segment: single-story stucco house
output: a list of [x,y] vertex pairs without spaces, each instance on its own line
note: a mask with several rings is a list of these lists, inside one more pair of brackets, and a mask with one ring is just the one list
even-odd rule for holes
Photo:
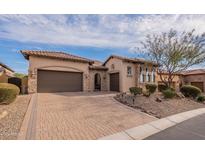
[[9,78],[14,76],[14,72],[11,68],[4,64],[0,62],[0,83],[8,83],[8,80]]
[[[193,70],[188,70],[175,74],[173,80],[172,87],[175,88],[178,92],[179,90],[182,85],[192,85],[198,87],[203,93],[205,90],[205,69],[195,69]],[[158,73],[157,74],[157,79],[156,79],[158,84],[163,84],[160,78],[160,73]],[[161,73],[162,75],[162,78],[167,78],[168,76],[168,74],[166,73]]]
[[157,64],[151,61],[147,61],[143,59],[121,57],[119,56],[112,55],[103,63],[85,58],[61,52],[43,51],[25,50],[21,50],[21,52],[26,59],[29,60],[28,81],[28,93],[43,92],[66,92],[89,91],[117,91],[124,92],[128,91],[130,87],[137,86],[143,87],[147,83],[156,83],[156,70]]
[[193,85],[201,89],[203,93],[205,90],[205,69],[194,69],[196,70],[192,70],[186,71],[182,73],[183,77],[182,84],[188,84]]

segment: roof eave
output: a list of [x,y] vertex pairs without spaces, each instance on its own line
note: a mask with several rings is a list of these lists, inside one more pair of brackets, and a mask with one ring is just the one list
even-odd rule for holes
[[6,65],[2,63],[0,63],[0,65],[1,65],[6,69],[14,73],[15,71],[11,69],[11,68]]
[[153,65],[157,67],[159,65],[153,62],[147,61],[143,61],[145,62],[141,61],[132,59],[128,59],[121,57],[123,58],[114,55],[110,55],[112,56],[109,56],[105,62],[103,64],[104,67],[106,63],[112,58],[117,58],[122,60],[123,61],[135,63],[139,64],[143,64],[148,63]]
[[21,54],[23,55],[25,59],[29,60],[29,55],[25,53],[24,54],[24,50],[20,50]]
[[68,60],[82,62],[92,64],[95,62],[93,61],[82,60],[72,59],[63,58],[48,56],[39,55],[35,55],[29,54],[24,52],[24,50],[20,50],[20,51],[24,57],[25,59],[29,60],[29,57],[32,56],[39,57],[50,58],[55,59]]

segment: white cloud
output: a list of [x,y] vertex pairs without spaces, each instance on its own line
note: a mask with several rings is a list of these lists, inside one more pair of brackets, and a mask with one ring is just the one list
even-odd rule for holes
[[198,33],[205,32],[205,15],[142,15],[138,16],[132,15],[0,15],[0,38],[7,39],[11,39],[24,42],[31,42],[48,43],[68,45],[88,46],[101,47],[111,47],[128,48],[132,50],[133,46],[135,46],[137,42],[141,41],[148,34],[157,33],[167,31],[172,28],[179,31],[190,30],[195,28]]

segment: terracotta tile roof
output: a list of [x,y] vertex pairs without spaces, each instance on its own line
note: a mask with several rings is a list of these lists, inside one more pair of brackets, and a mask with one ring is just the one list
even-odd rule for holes
[[89,59],[74,55],[62,52],[51,51],[41,50],[21,50],[21,52],[27,60],[28,58],[29,60],[29,56],[35,56],[44,57],[53,58],[66,60],[70,60],[82,62],[94,63],[94,61]]
[[108,70],[108,68],[104,66],[89,66],[89,69],[94,70]]
[[152,61],[147,60],[140,58],[131,58],[114,55],[112,55],[102,64],[104,65],[112,58],[116,58],[126,61],[136,63],[140,63],[144,64],[145,63],[149,63],[157,66],[157,63],[156,63]]
[[4,64],[0,62],[0,66],[1,66],[7,69],[7,70],[11,70],[9,71],[13,72],[15,71],[11,69],[11,68]]
[[205,69],[195,69],[193,70],[188,70],[183,72],[182,74],[185,75],[194,75],[201,74],[205,74]]
[[[157,75],[158,74],[168,75],[168,72],[167,71],[163,71],[161,72],[157,71]],[[184,75],[181,73],[172,73],[175,75]]]

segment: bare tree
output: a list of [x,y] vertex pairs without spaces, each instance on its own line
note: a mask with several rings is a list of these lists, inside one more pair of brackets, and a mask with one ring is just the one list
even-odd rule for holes
[[[192,66],[200,63],[205,62],[205,33],[196,35],[194,28],[192,31],[179,33],[172,29],[168,32],[165,32],[158,35],[155,34],[151,35],[147,35],[145,40],[146,41],[142,42],[143,47],[140,49],[144,52],[148,54],[148,56],[158,64],[158,71],[160,75],[160,78],[163,83],[169,87],[170,87],[172,82],[175,75],[176,74],[186,70]],[[167,78],[163,78],[162,75],[165,71],[167,74]]]

